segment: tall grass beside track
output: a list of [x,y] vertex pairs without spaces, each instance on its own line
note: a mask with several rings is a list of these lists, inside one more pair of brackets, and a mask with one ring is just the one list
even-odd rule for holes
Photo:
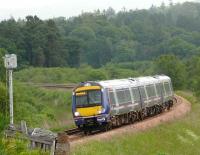
[[89,66],[83,66],[79,68],[69,68],[65,67],[61,68],[62,67],[42,68],[32,68],[24,69],[19,71],[14,74],[15,79],[21,82],[34,83],[63,83],[61,84],[68,83],[78,83],[83,81],[98,80],[102,80],[118,78],[124,78],[137,76],[141,75],[136,71],[131,69],[119,68],[118,68],[114,65],[110,66],[108,66],[103,68],[95,69]]
[[77,146],[72,152],[72,154],[77,155],[105,155],[109,154],[114,155],[169,155],[199,155],[200,153],[200,102],[190,93],[182,92],[180,91],[176,93],[188,99],[192,103],[192,107],[191,112],[184,117],[178,120],[175,120],[171,122],[166,124],[162,124],[156,127],[144,132],[139,132],[132,134],[121,135],[106,141],[92,141],[87,144],[81,146]]
[[25,120],[28,124],[28,126],[35,127],[42,127],[48,129],[54,129],[58,130],[61,128],[66,128],[66,126],[73,126],[73,124],[71,112],[71,92],[69,91],[62,91],[50,90],[20,83],[16,82],[14,85],[15,99],[14,103],[15,121],[16,123],[20,121],[21,120]]

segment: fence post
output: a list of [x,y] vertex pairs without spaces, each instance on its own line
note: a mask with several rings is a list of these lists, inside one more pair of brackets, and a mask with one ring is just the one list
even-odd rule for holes
[[68,136],[67,137],[66,133],[58,133],[58,135],[56,143],[56,148],[55,155],[69,155],[70,153],[70,146]]
[[28,135],[27,124],[26,126],[26,121],[23,121],[22,119],[21,124],[21,129],[22,133],[25,133],[23,134]]
[[55,155],[55,149],[56,145],[54,144],[56,144],[55,140],[54,140],[51,147],[51,151],[50,155]]

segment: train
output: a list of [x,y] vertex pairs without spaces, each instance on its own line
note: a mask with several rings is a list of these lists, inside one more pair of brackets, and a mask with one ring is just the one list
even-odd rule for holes
[[122,125],[127,124],[133,123],[138,120],[142,120],[147,117],[153,116],[171,108],[174,103],[174,94],[172,85],[171,78],[165,75],[156,75],[154,76],[149,76],[133,78],[121,79],[108,80],[102,81],[88,81],[79,83],[73,90],[72,95],[72,111],[75,124],[79,129],[84,131],[85,133],[90,132],[94,129],[99,128],[99,129],[108,130]]

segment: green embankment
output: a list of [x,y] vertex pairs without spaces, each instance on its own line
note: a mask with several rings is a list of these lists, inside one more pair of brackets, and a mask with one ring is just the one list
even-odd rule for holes
[[99,154],[126,155],[130,154],[131,155],[135,154],[146,155],[194,155],[200,154],[200,129],[199,131],[200,125],[200,103],[191,93],[181,92],[176,92],[180,95],[184,97],[189,100],[192,104],[192,109],[190,113],[185,117],[175,121],[165,124],[160,125],[145,132],[140,132],[133,134],[129,134],[121,136],[116,137],[106,141],[92,141],[87,144],[80,146],[73,150],[73,154],[78,155],[93,155],[93,154],[97,155]]
[[64,91],[50,90],[33,86],[20,83],[16,82],[14,85],[15,91],[14,89],[15,95],[14,107],[15,113],[15,121],[18,122],[21,120],[25,120],[28,124],[29,126],[34,127],[41,127],[49,129],[56,129],[73,126],[73,123],[71,113],[71,92],[69,91]]
[[[17,72],[15,72],[15,76],[14,76],[16,80],[21,82],[36,83],[63,83],[61,84],[68,83],[78,83],[83,81],[98,80],[102,80],[118,78],[124,78],[138,76],[142,74],[138,72],[132,69],[126,69],[121,66],[113,65],[109,65],[103,68],[95,69],[89,66],[84,66],[84,65],[79,68],[69,68],[65,67],[61,68],[57,67],[51,68],[31,68],[21,70]],[[143,74],[144,74],[143,70],[142,73]]]
[[7,140],[9,139],[7,139],[1,138],[0,143],[0,155],[47,155],[51,154],[49,152],[45,152],[40,150],[31,150],[27,147],[29,143],[28,141],[12,139]]
[[[17,81],[15,81],[14,86],[14,112],[15,124],[19,124],[20,120],[25,120],[29,127],[39,127],[49,129],[55,131],[59,130],[63,130],[67,128],[71,128],[74,124],[72,119],[71,110],[71,91],[61,91],[45,89],[30,85],[27,85]],[[14,139],[10,140],[4,139],[1,130],[6,127],[4,121],[5,117],[1,117],[1,112],[0,114],[0,155],[46,155],[50,153],[37,150],[32,150],[32,151],[27,148],[28,142]]]
[[[25,84],[26,82],[31,83],[76,83],[87,80],[97,80],[119,78],[142,75],[142,70],[135,72],[131,69],[117,68],[113,66],[107,66],[100,69],[93,69],[89,67],[85,67],[77,69],[69,68],[50,68],[46,69],[38,68],[31,68],[15,72],[15,79],[16,81],[14,85],[15,89],[15,121],[26,120],[29,126],[36,127],[41,127],[48,128],[55,131],[73,127],[73,122],[71,114],[71,91],[50,90],[30,85]],[[199,131],[200,124],[198,119],[200,115],[200,105],[195,98],[189,93],[177,92],[188,99],[192,102],[192,112],[186,117],[171,123],[161,125],[145,132],[138,132],[137,134],[120,136],[108,141],[103,142],[94,141],[80,147],[76,150],[73,151],[73,154],[143,154],[183,154],[199,154],[198,149],[200,145],[199,140],[200,133]],[[147,74],[152,73],[151,69]]]

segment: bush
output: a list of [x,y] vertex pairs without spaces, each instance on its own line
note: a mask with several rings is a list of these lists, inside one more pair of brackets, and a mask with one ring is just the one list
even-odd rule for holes
[[7,123],[7,119],[6,115],[8,111],[7,99],[5,85],[4,87],[3,83],[0,83],[0,93],[1,91],[0,96],[0,132],[4,129]]

